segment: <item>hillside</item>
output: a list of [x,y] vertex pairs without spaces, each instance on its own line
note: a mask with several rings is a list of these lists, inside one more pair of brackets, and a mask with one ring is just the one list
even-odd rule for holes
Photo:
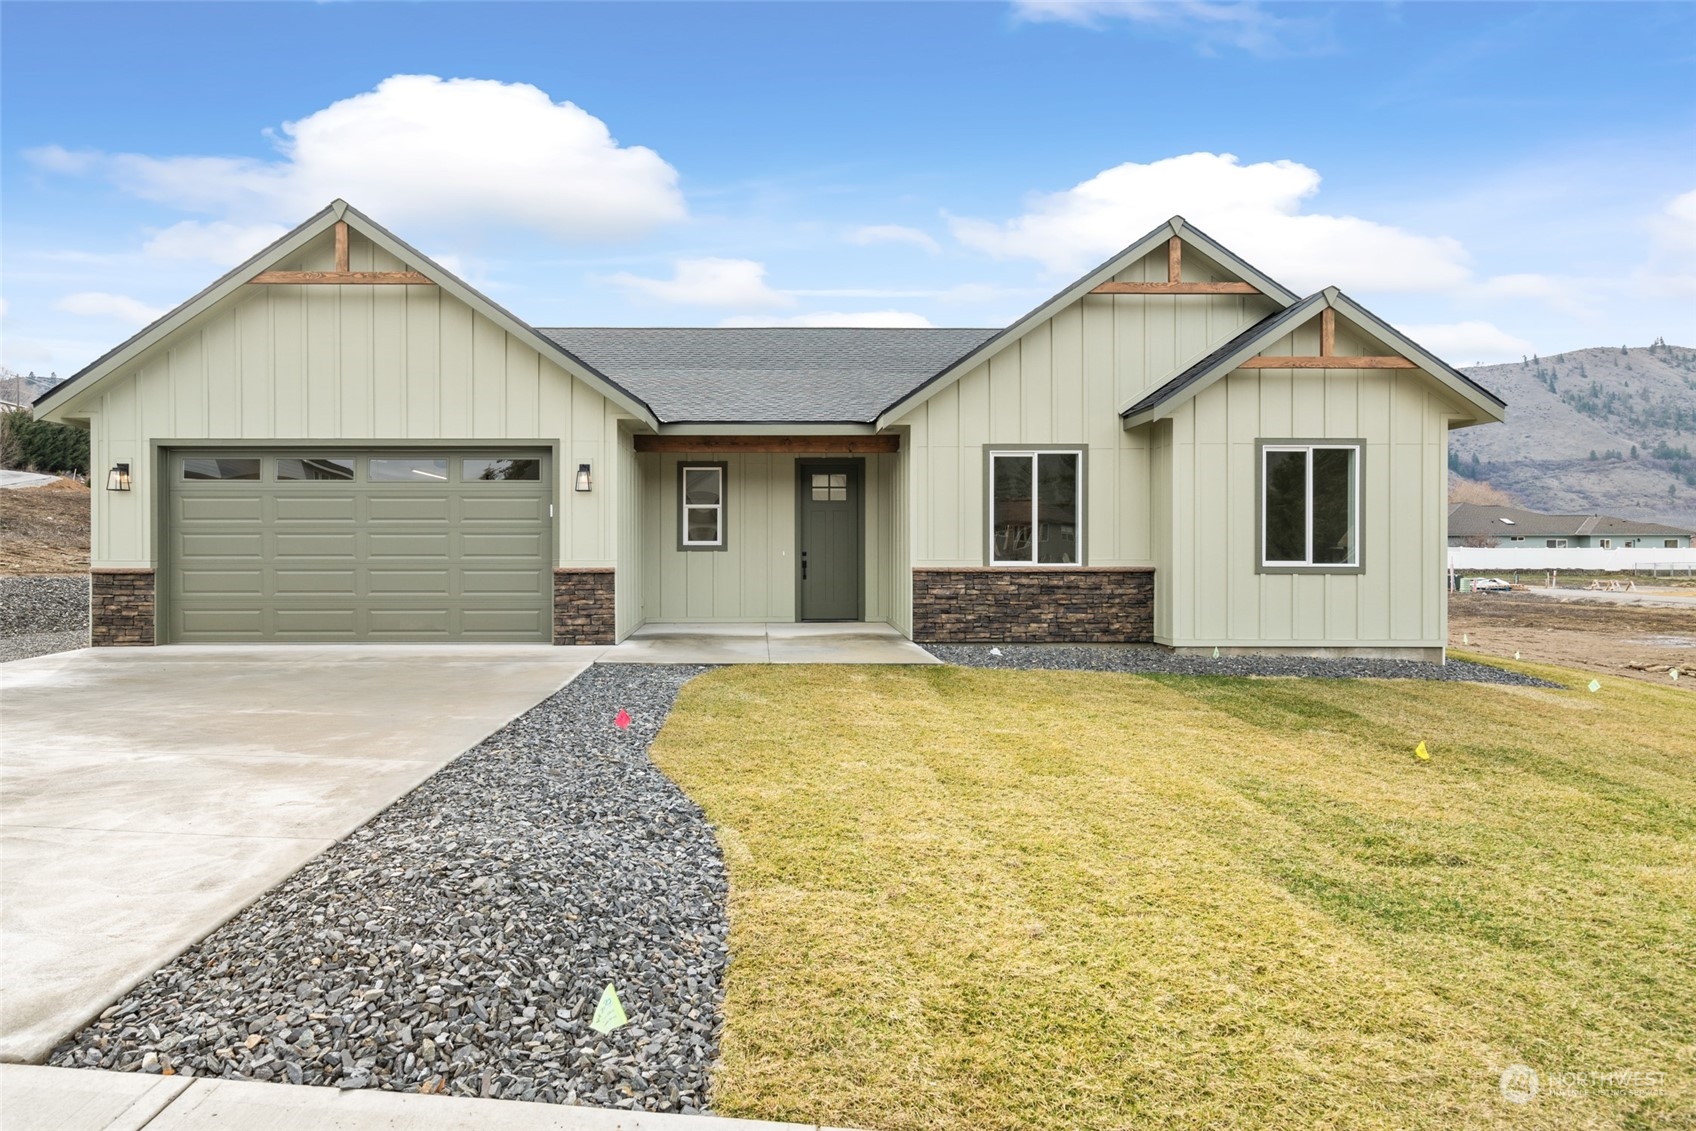
[[1530,509],[1558,513],[1602,513],[1696,527],[1696,349],[1657,343],[1648,347],[1599,347],[1501,365],[1472,367],[1463,371],[1509,403],[1507,422],[1459,430],[1451,435],[1451,468],[1460,474],[1496,486]]

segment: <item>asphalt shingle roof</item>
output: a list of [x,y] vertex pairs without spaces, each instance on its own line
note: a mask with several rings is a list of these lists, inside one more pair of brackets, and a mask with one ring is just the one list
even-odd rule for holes
[[1690,530],[1651,522],[1593,514],[1546,514],[1508,506],[1455,503],[1449,507],[1448,536],[1452,538],[1476,535],[1536,537],[1588,535],[1653,536],[1690,535]]
[[873,422],[882,410],[997,333],[992,329],[869,328],[539,328],[539,332],[622,388],[646,402],[661,422],[791,422],[806,423]]

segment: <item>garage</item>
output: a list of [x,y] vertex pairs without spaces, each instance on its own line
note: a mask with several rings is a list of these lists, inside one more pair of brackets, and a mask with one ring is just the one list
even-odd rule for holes
[[549,641],[552,617],[552,467],[547,452],[529,450],[237,449],[167,451],[160,459],[166,497],[158,626],[160,643],[285,642]]

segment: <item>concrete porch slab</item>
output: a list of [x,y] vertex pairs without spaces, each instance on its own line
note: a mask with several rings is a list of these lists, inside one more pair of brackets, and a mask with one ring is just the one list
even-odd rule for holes
[[602,663],[695,664],[936,664],[940,661],[887,624],[859,622],[804,623],[716,623],[682,622],[643,625],[622,643],[605,650],[597,660]]
[[599,650],[529,646],[179,647],[81,650],[0,665],[0,974],[0,1061],[41,1061],[54,1045],[166,962],[462,752],[584,671]]

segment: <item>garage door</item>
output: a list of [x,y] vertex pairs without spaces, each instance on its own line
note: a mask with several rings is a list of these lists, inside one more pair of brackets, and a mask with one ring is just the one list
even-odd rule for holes
[[159,625],[167,642],[546,641],[551,638],[551,470],[545,453],[528,451],[234,450],[170,452],[163,456],[167,493]]

